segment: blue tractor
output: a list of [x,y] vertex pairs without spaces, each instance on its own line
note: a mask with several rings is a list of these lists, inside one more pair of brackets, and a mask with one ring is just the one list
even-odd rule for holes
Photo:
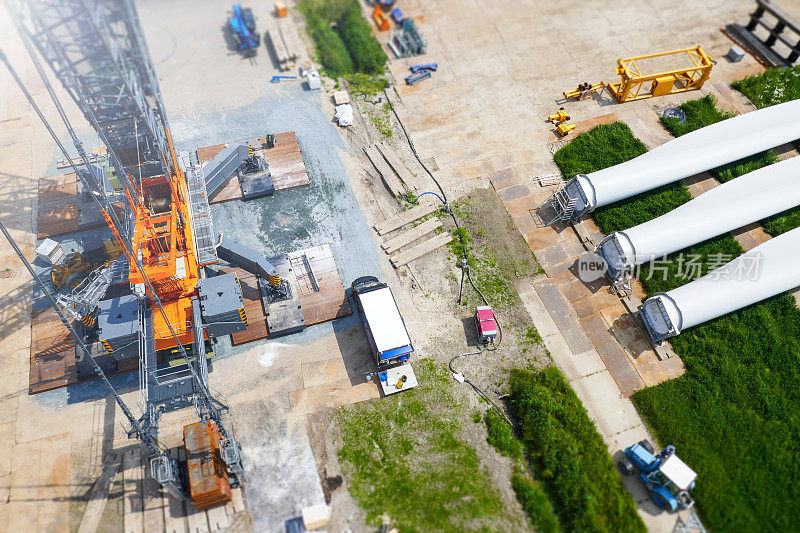
[[240,4],[236,4],[232,6],[232,11],[228,23],[228,27],[239,51],[244,54],[250,56],[255,54],[260,43],[260,35],[256,30],[255,20],[251,8],[242,8]]
[[694,505],[694,501],[689,492],[695,485],[697,474],[675,455],[675,446],[668,446],[655,456],[652,444],[647,440],[643,440],[630,446],[624,450],[625,457],[618,462],[618,469],[625,475],[634,475],[638,468],[640,480],[648,490],[653,501],[657,506],[670,512],[690,508]]

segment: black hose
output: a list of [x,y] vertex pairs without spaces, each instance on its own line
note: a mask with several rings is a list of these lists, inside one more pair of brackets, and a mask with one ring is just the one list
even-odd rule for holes
[[464,374],[454,370],[453,363],[456,359],[471,355],[478,355],[482,353],[480,350],[476,352],[469,352],[460,354],[455,356],[449,361],[448,366],[450,370],[453,374],[459,373],[463,377],[465,382],[469,384],[474,390],[499,412],[503,418],[508,424],[513,426],[512,422],[507,418],[503,409],[493,402],[486,393],[466,377]]
[[[456,217],[448,203],[446,194],[442,186],[425,164],[421,160],[406,129],[395,108],[385,88],[384,87],[383,92],[392,111],[403,132],[413,154],[420,165],[434,182],[441,193],[441,197],[434,194],[438,198],[444,203],[446,212],[450,215],[457,230],[462,229]],[[459,239],[462,245],[462,277],[459,295],[459,303],[461,303],[461,299],[463,288],[463,278],[465,273],[469,282],[472,287],[480,297],[486,306],[490,306],[489,302],[473,281],[470,274],[469,259],[467,244],[459,231]],[[497,406],[482,390],[462,374],[466,382],[480,395],[496,408],[507,422],[513,426],[511,422],[505,415],[504,411]],[[478,352],[461,354],[456,356],[451,359],[448,365],[451,371],[455,373],[452,366],[454,360],[464,356],[480,354],[482,352]],[[495,314],[495,323],[497,324],[499,337],[497,344],[493,348],[495,351],[499,347],[502,341],[502,330]]]

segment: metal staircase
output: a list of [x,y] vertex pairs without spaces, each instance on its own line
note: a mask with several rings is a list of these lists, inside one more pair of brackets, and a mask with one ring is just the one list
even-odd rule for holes
[[568,194],[565,186],[561,186],[550,198],[540,205],[539,210],[549,208],[553,210],[552,216],[545,220],[545,225],[549,226],[556,222],[560,221],[571,222],[573,217],[575,206],[577,202],[577,198],[571,198]]

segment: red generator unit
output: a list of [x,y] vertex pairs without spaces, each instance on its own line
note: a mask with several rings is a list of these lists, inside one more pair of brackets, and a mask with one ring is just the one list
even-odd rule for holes
[[478,306],[474,315],[479,341],[485,344],[494,342],[494,340],[498,333],[498,327],[491,306]]

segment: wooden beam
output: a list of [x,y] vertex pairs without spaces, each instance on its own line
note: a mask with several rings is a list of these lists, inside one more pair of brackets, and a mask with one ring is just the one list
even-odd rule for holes
[[381,176],[386,185],[395,197],[398,197],[406,193],[402,184],[382,156],[374,145],[369,147],[365,147],[364,151],[372,163],[375,168]]
[[399,228],[433,212],[437,209],[438,205],[433,203],[433,201],[427,201],[409,210],[401,212],[385,220],[374,225],[375,229],[379,235],[383,235],[389,232]]
[[124,486],[124,515],[123,520],[125,533],[143,533],[143,512],[142,485],[143,469],[141,463],[140,452],[138,448],[134,448],[125,452],[123,460]]
[[392,253],[442,226],[442,222],[437,218],[428,220],[417,226],[381,244],[382,249],[388,254]]
[[393,266],[397,268],[406,264],[448,243],[452,240],[452,236],[448,233],[441,233],[426,241],[406,251],[401,253],[390,259]]
[[409,189],[419,192],[423,191],[423,187],[420,179],[412,174],[396,153],[386,141],[380,141],[377,146],[381,153],[389,164],[394,170]]
[[78,533],[93,533],[97,531],[108,500],[111,483],[119,470],[121,460],[116,454],[109,454],[106,458],[100,475],[96,480],[93,486],[87,506],[78,528]]

